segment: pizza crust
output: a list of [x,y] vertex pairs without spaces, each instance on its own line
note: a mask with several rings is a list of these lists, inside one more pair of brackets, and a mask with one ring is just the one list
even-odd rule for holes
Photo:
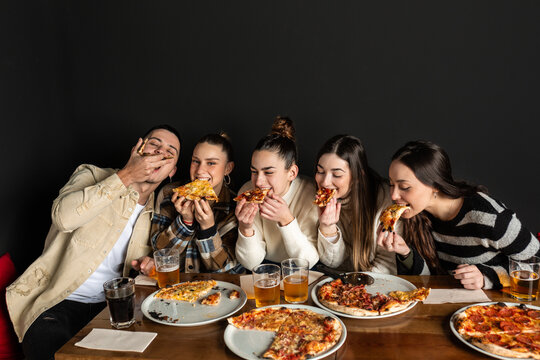
[[505,348],[501,346],[494,344],[486,342],[482,342],[482,341],[476,338],[472,338],[470,342],[474,345],[483,350],[496,355],[515,358],[525,358],[540,359],[540,354],[536,354],[531,352],[525,348],[522,347],[523,351],[519,351]]
[[330,309],[347,314],[364,317],[374,316],[378,316],[379,312],[375,310],[368,310],[356,307],[350,307],[333,302],[328,301],[319,298],[319,301],[325,306]]

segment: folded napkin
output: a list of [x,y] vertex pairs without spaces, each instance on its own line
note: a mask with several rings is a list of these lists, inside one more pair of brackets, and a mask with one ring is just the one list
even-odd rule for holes
[[139,274],[135,279],[135,284],[138,285],[156,286],[157,284],[157,280],[151,277],[145,275]]
[[484,291],[480,289],[474,290],[465,289],[461,288],[462,289],[431,289],[428,297],[422,302],[425,304],[458,303],[468,303],[487,302],[491,301],[484,292]]
[[105,329],[97,329],[95,328],[84,338],[79,342],[75,343],[76,346],[92,349],[116,351],[124,351],[143,352],[157,335],[157,333],[151,332],[136,332],[119,330]]
[[[244,275],[240,277],[240,285],[242,289],[246,292],[248,299],[254,299],[253,277],[250,273],[250,275]],[[308,277],[309,284],[311,284],[324,275],[323,273],[316,271],[311,271],[310,269],[309,274],[309,279]],[[283,282],[281,282],[281,290],[283,290]]]

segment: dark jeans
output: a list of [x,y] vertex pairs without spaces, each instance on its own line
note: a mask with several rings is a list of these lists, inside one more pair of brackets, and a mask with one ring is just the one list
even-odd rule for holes
[[50,309],[45,311],[34,321],[25,334],[22,342],[24,354],[28,360],[39,359],[54,359],[54,353],[58,350],[102,310],[106,307],[106,302],[94,303],[82,303],[68,300],[64,300]]

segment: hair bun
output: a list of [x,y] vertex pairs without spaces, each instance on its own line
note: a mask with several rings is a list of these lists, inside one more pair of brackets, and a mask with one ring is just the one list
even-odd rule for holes
[[295,142],[295,130],[291,119],[285,116],[281,116],[277,115],[275,119],[271,130],[271,134],[275,134],[280,136],[285,137]]
[[233,142],[231,141],[231,137],[224,131],[221,131],[220,133],[219,131],[219,136],[223,138],[229,142]]

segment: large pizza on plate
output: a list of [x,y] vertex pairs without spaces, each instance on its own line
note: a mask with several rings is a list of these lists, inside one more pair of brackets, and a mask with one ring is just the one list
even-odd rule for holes
[[540,309],[522,304],[512,303],[486,303],[477,304],[460,309],[452,316],[451,323],[457,336],[487,353],[508,358],[519,358],[540,359]]

